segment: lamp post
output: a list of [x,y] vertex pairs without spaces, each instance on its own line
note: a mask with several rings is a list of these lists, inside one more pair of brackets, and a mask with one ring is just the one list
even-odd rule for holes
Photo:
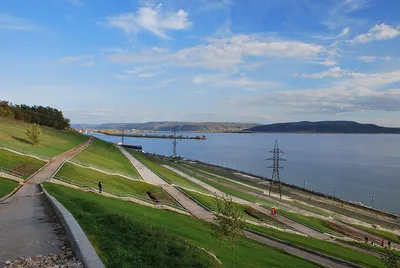
[[371,197],[371,207],[374,208],[373,203],[373,202],[375,198],[376,197]]
[[333,192],[332,203],[334,201],[335,197],[335,192],[336,188],[334,186],[333,188]]
[[305,189],[306,181],[307,180],[303,180],[303,189]]

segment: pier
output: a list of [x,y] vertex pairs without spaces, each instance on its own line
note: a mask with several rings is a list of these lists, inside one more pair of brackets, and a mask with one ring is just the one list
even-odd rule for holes
[[[141,134],[138,133],[126,134],[111,132],[101,131],[97,131],[97,133],[99,133],[110,136],[126,137],[145,138],[149,138],[168,139],[174,139],[174,137],[174,135],[164,135],[166,134],[161,135]],[[175,137],[177,139],[186,139],[201,140],[205,140],[206,138],[207,137],[203,135],[193,136],[184,136],[180,135]]]

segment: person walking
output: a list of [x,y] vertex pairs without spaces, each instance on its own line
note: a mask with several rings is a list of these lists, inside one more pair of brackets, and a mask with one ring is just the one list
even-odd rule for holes
[[102,193],[103,191],[103,186],[101,180],[98,184],[99,189],[99,193]]
[[391,246],[391,241],[388,241],[388,247],[390,250]]
[[368,244],[368,236],[365,236],[365,244]]
[[384,240],[382,238],[381,245],[383,248],[384,246]]

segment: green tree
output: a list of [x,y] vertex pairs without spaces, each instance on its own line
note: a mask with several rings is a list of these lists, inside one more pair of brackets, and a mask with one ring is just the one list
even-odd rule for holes
[[245,224],[242,215],[240,207],[234,202],[233,202],[231,197],[227,195],[220,197],[215,195],[214,201],[216,204],[216,212],[214,216],[214,224],[211,225],[215,236],[222,242],[229,242],[233,251],[235,242],[235,241],[239,240],[243,235]]
[[40,126],[37,124],[30,124],[26,132],[26,134],[30,142],[34,145],[38,144],[41,142],[42,136],[42,132]]
[[397,268],[397,259],[396,257],[390,248],[389,249],[387,246],[385,255],[383,255],[382,259],[381,259],[384,264],[387,268]]

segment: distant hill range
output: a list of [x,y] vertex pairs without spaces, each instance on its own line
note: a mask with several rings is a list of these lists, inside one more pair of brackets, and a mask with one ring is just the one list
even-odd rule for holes
[[217,122],[201,122],[203,123],[195,122],[149,122],[145,123],[116,123],[94,124],[73,124],[72,127],[78,129],[84,128],[87,129],[123,129],[128,130],[133,129],[140,130],[163,131],[173,131],[175,127],[179,131],[188,131],[207,132],[211,131],[220,132],[237,132],[251,128],[260,124],[246,123],[239,123]]
[[355,133],[393,133],[400,134],[400,128],[383,127],[372,124],[363,124],[351,121],[327,121],[313,122],[303,121],[301,122],[280,123],[272,124],[255,126],[248,129],[249,132],[281,133]]

